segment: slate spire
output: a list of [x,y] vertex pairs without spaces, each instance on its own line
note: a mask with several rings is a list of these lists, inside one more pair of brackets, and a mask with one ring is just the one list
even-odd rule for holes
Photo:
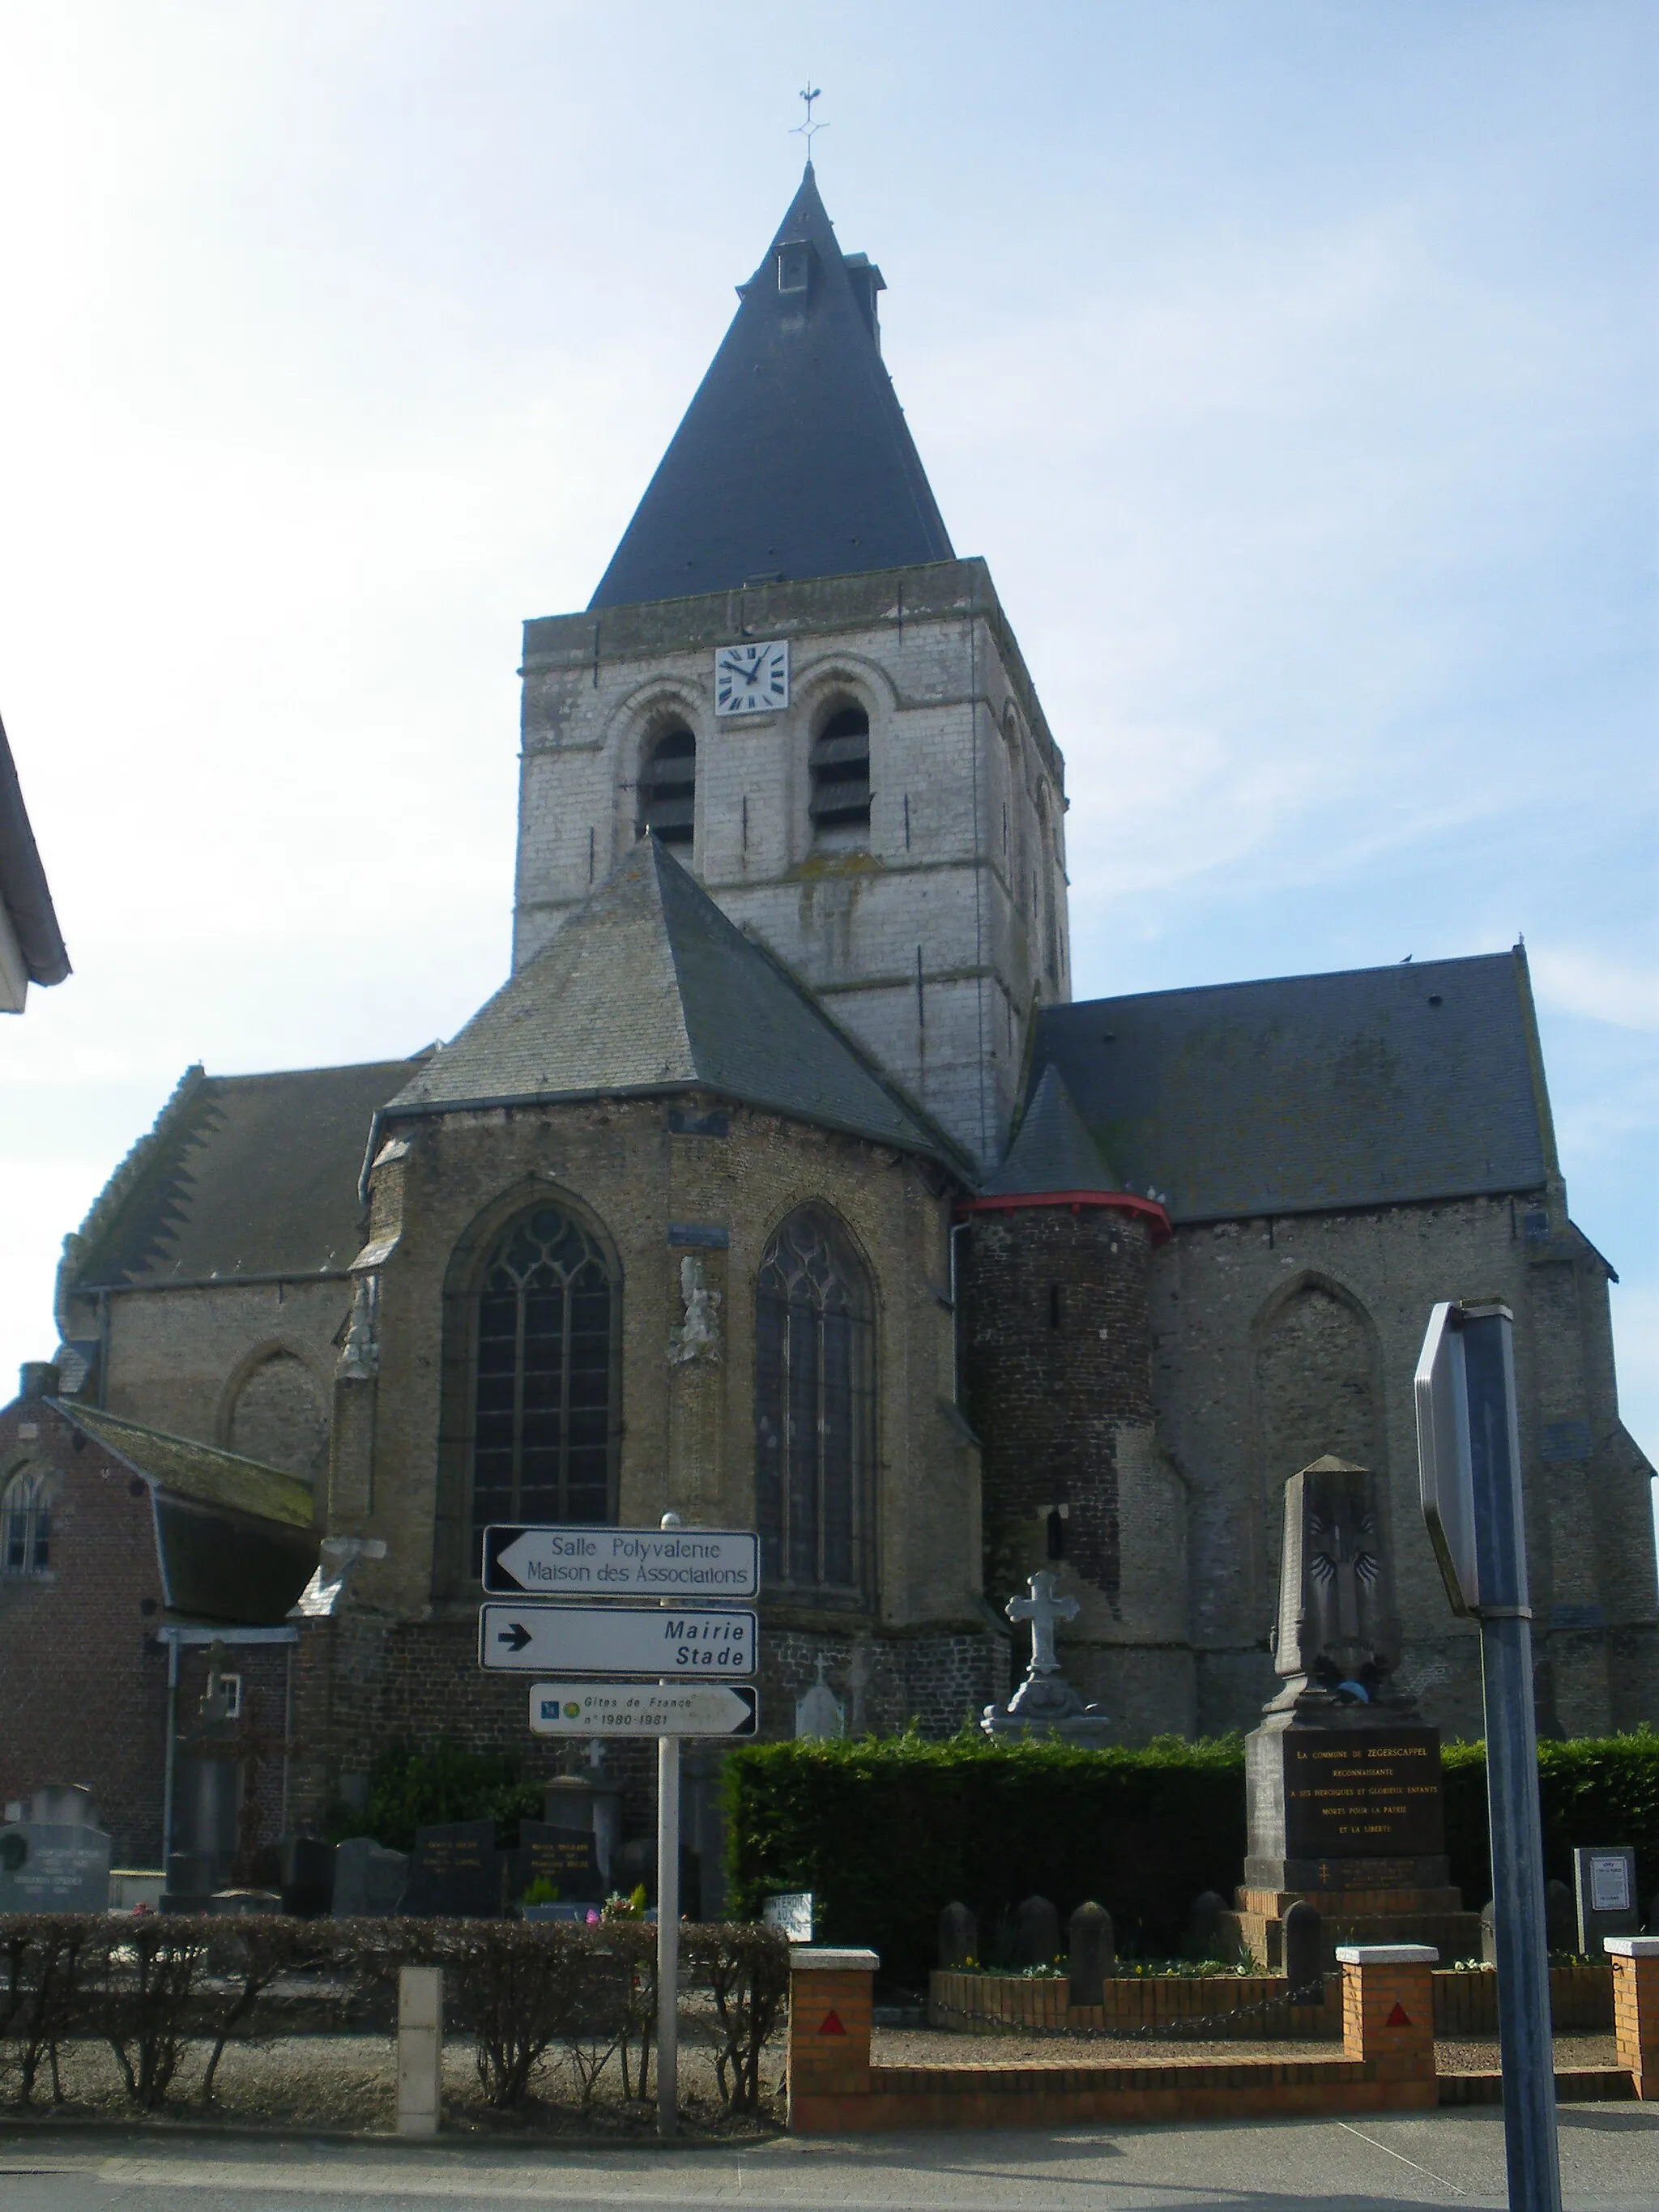
[[954,552],[880,355],[876,302],[881,273],[864,255],[842,256],[820,198],[811,163],[760,267],[739,291],[740,307],[589,604],[594,610],[739,586],[748,581],[808,579],[951,559]]
[[986,1195],[1023,1196],[1066,1193],[1116,1193],[1121,1185],[1080,1115],[1057,1066],[1052,1061],[1043,1069],[1004,1163],[982,1187]]

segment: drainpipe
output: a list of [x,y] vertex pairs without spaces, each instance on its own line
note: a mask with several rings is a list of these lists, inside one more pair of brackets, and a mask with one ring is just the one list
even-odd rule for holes
[[162,1869],[165,1887],[167,1865],[173,1849],[179,1680],[179,1668],[178,1641],[169,1638],[167,1710],[167,1734],[164,1778],[164,1797],[162,1818]]

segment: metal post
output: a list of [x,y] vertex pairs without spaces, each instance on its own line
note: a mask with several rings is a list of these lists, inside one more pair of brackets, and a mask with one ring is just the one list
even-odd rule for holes
[[678,1981],[679,1944],[679,1879],[680,1740],[666,1734],[659,1738],[658,1785],[658,2133],[665,2139],[677,2133],[678,2100]]
[[1534,1696],[1529,1604],[1519,1468],[1510,1316],[1504,1307],[1465,1306],[1462,1333],[1477,1556],[1506,2157],[1510,2212],[1561,2212]]

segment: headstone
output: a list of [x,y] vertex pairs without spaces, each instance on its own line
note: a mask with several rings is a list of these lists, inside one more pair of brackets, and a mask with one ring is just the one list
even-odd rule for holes
[[1292,2002],[1302,2003],[1323,2002],[1324,1947],[1322,1917],[1316,1907],[1303,1899],[1290,1905],[1283,1918],[1284,1969]]
[[402,1911],[413,1917],[498,1917],[502,1906],[502,1857],[496,1849],[493,1819],[426,1826],[416,1830]]
[[1600,1961],[1603,1958],[1602,1940],[1605,1936],[1634,1935],[1639,1932],[1639,1912],[1637,1901],[1635,1851],[1628,1846],[1574,1849],[1573,1856],[1578,1953]]
[[1011,1620],[1030,1624],[1030,1658],[1026,1674],[1006,1705],[992,1705],[984,1708],[980,1724],[984,1732],[997,1739],[1054,1735],[1066,1741],[1097,1745],[1103,1741],[1110,1728],[1109,1717],[1099,1704],[1087,1704],[1064,1676],[1058,1660],[1055,1638],[1058,1623],[1076,1618],[1080,1604],[1075,1596],[1058,1595],[1058,1576],[1046,1568],[1027,1577],[1029,1595],[1010,1599],[1003,1610]]
[[980,1963],[978,1929],[975,1915],[964,1904],[954,1900],[940,1911],[938,1921],[939,1966],[944,1971],[957,1970]]
[[334,1883],[334,1846],[320,1839],[308,1837],[289,1837],[280,1844],[280,1886],[283,1911],[297,1916],[313,1917],[327,1914],[331,1911]]
[[621,1834],[623,1790],[601,1763],[595,1762],[583,1773],[557,1776],[545,1785],[543,1819],[549,1826],[570,1829],[589,1829],[592,1832],[600,1874],[607,1888],[615,1883]]
[[817,1661],[816,1679],[796,1705],[794,1733],[797,1740],[838,1740],[846,1735],[845,1706],[836,1698],[826,1679],[826,1661],[821,1655]]
[[333,1853],[333,1881],[330,1910],[335,1918],[385,1917],[399,1912],[409,1877],[409,1855],[382,1846],[374,1838],[360,1837],[343,1840]]
[[1072,2004],[1093,2006],[1104,2003],[1103,1982],[1115,1965],[1115,1933],[1110,1913],[1096,1903],[1085,1902],[1074,1910],[1067,1923],[1067,1966],[1070,1982],[1069,1998]]
[[1200,1960],[1227,1957],[1234,1948],[1222,1932],[1221,1918],[1227,1910],[1225,1900],[1217,1893],[1206,1890],[1195,1898],[1189,1914],[1184,1946],[1187,1957]]
[[1577,1954],[1580,1948],[1577,1905],[1571,1887],[1559,1879],[1552,1879],[1546,1883],[1545,1899],[1547,1948],[1551,1954]]
[[790,1943],[811,1944],[814,1937],[814,1893],[810,1892],[775,1893],[763,1899],[762,1918],[763,1925],[780,1930]]
[[520,1899],[538,1883],[551,1884],[558,1902],[602,1904],[606,1892],[598,1858],[594,1835],[590,1829],[565,1827],[532,1820],[520,1821],[520,1843],[510,1876],[515,1898]]
[[167,1855],[166,1881],[161,1908],[163,1912],[205,1913],[210,1908],[210,1900],[218,1878],[219,1856],[215,1852],[175,1851]]
[[[1496,1966],[1498,1960],[1495,1899],[1489,1899],[1480,1912],[1480,1954],[1483,1965]],[[1552,1942],[1550,1948],[1556,1948]]]
[[103,1913],[108,1907],[111,1842],[108,1834],[82,1824],[40,1823],[30,1820],[0,1829],[0,1912]]
[[1033,1894],[1018,1905],[1014,1915],[1013,1936],[1017,1960],[1021,1966],[1050,1966],[1055,1965],[1060,1952],[1059,1918],[1056,1907],[1047,1899]]

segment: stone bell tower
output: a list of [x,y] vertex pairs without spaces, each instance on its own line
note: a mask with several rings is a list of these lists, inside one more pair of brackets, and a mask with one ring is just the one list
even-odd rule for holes
[[722,343],[586,611],[526,624],[515,965],[530,957],[647,831],[672,845],[732,919],[781,959],[859,1042],[943,1125],[977,1166],[1000,1158],[1016,1098],[1035,1005],[1070,998],[1061,760],[983,561],[956,557],[880,355],[878,267],[839,248],[809,167]]

